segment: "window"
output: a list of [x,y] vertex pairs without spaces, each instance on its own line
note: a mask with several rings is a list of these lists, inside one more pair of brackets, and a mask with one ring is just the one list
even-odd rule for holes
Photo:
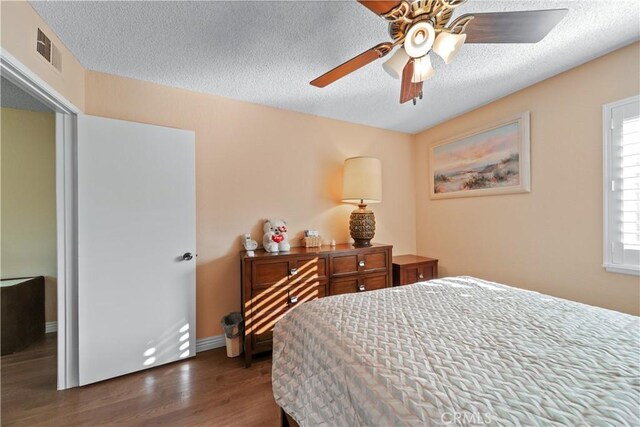
[[640,275],[640,97],[636,96],[603,106],[603,155],[604,187],[604,267],[609,271],[621,273]]

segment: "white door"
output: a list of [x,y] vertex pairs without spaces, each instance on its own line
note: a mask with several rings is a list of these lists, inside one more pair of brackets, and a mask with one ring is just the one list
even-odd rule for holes
[[80,115],[78,119],[78,308],[79,384],[83,385],[167,363],[195,355],[195,132],[90,116]]

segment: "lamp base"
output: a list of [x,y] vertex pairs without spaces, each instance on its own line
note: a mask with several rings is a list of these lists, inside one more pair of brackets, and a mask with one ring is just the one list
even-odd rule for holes
[[375,217],[373,212],[366,208],[367,204],[358,204],[359,207],[351,213],[349,222],[350,234],[354,241],[354,247],[367,247],[371,246],[371,241],[375,234]]

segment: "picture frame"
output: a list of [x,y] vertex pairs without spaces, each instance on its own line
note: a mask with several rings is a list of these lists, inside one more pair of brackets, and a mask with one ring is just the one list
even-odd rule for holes
[[497,195],[530,192],[530,113],[527,111],[501,120],[471,131],[436,143],[430,146],[428,163],[429,169],[430,199],[441,199]]

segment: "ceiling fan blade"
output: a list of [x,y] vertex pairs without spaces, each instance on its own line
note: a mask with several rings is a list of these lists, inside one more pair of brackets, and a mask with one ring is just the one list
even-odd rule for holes
[[331,70],[310,82],[311,85],[322,88],[349,74],[366,65],[387,54],[393,46],[392,43],[381,43]]
[[467,35],[466,43],[536,43],[543,39],[564,17],[569,9],[551,9],[545,10],[487,13],[481,13],[461,16],[455,20],[460,22],[464,17],[474,16],[468,24],[465,31]]
[[412,82],[413,73],[414,69],[414,63],[413,59],[410,59],[405,66],[403,70],[401,87],[400,102],[402,104],[411,100],[419,97],[421,90],[422,92],[423,82],[415,83]]
[[358,0],[358,2],[373,12],[378,15],[383,15],[387,13],[399,5],[400,5],[401,1],[395,0]]

